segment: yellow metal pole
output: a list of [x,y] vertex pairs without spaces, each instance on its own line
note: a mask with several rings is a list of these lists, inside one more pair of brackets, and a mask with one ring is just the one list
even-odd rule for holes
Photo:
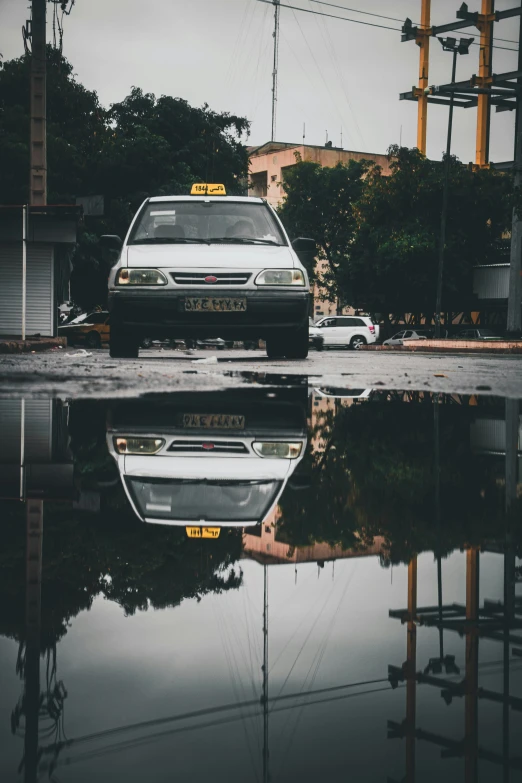
[[420,47],[419,66],[418,118],[417,139],[417,148],[425,155],[426,153],[427,125],[427,117],[428,103],[427,96],[424,91],[428,86],[429,64],[430,22],[431,0],[421,0],[421,21],[416,40],[417,45]]
[[[494,0],[482,0],[481,13],[477,26],[481,33],[479,59],[479,86],[486,86],[487,82],[481,80],[487,80],[492,74],[492,45],[494,13],[493,14]],[[478,94],[477,120],[476,151],[476,165],[485,166],[488,162],[488,131],[490,104],[490,96],[486,94]]]

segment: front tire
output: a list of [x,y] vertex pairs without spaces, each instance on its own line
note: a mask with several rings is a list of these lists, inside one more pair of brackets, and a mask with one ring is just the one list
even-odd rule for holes
[[85,339],[85,343],[87,347],[93,349],[97,349],[101,348],[101,339],[99,333],[95,331],[92,331],[87,334]]
[[291,333],[286,337],[284,351],[285,354],[288,359],[305,359],[308,357],[309,347],[309,338],[308,323],[303,327],[301,327]]
[[351,339],[350,344],[350,348],[353,350],[358,350],[362,347],[367,344],[367,343],[366,339],[362,336],[355,336]]
[[110,358],[138,358],[139,352],[139,341],[135,338],[126,334],[124,330],[113,326],[111,329],[110,340]]

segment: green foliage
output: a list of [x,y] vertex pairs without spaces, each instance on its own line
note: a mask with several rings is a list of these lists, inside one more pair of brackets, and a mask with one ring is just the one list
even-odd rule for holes
[[[281,537],[291,545],[302,546],[318,541],[356,548],[372,542],[375,536],[383,536],[387,562],[408,562],[412,556],[423,551],[438,551],[445,555],[456,548],[503,538],[510,522],[505,516],[497,463],[490,457],[474,454],[470,447],[469,431],[478,408],[440,405],[440,515],[437,515],[434,454],[434,407],[429,396],[408,403],[374,392],[371,401],[330,410],[309,434],[320,447],[307,453],[302,467],[311,479],[311,488],[297,492],[286,491],[282,499]],[[518,520],[511,519],[511,528],[518,550],[522,552],[522,530],[519,505]]]
[[[106,110],[100,104],[96,93],[88,90],[75,79],[72,65],[50,44],[47,48],[47,151],[49,203],[75,203],[75,197],[102,194],[105,200],[104,218],[86,218],[79,232],[78,244],[73,262],[75,269],[72,282],[73,298],[86,309],[106,302],[108,266],[96,241],[102,233],[112,233],[124,236],[139,205],[149,196],[186,194],[194,181],[216,181],[224,184],[230,194],[244,193],[248,171],[248,152],[241,139],[249,133],[249,122],[244,118],[226,113],[213,112],[206,104],[200,108],[192,107],[183,99],[164,96],[158,98],[135,87],[125,99]],[[29,175],[29,90],[30,56],[5,62],[0,72],[0,203],[19,204],[27,202]]]
[[[327,262],[326,272],[318,275],[327,299],[373,312],[433,312],[435,293],[444,171],[442,163],[428,160],[418,150],[395,147],[389,148],[391,175],[387,176],[369,161],[355,161],[332,168],[322,168],[318,163],[300,162],[286,172],[284,186],[287,197],[279,212],[291,234],[312,236],[319,245],[318,258]],[[494,170],[473,171],[452,158],[450,169],[450,192],[446,236],[443,297],[443,307],[464,306],[471,300],[473,265],[498,263],[502,234],[510,229],[514,199],[512,178]]]
[[[362,195],[357,205],[358,225],[348,262],[343,270],[343,286],[352,291],[352,303],[356,306],[374,311],[387,312],[410,310],[416,312],[433,312],[436,280],[443,184],[443,164],[426,159],[415,149],[390,147],[391,174],[385,177],[377,167],[369,172]],[[449,201],[446,234],[443,298],[443,307],[450,309],[453,302],[462,305],[471,297],[473,265],[498,262],[501,236],[511,225],[512,195],[512,179],[496,171],[485,169],[474,172],[453,158],[450,167]]]
[[311,263],[308,270],[312,278],[316,277],[324,288],[326,299],[335,302],[339,296],[347,304],[346,291],[341,287],[339,276],[341,270],[346,266],[357,226],[357,216],[355,205],[361,197],[364,185],[364,176],[371,166],[371,161],[351,161],[346,165],[339,163],[333,168],[322,167],[319,163],[297,160],[296,165],[286,170],[283,185],[287,197],[278,212],[290,235],[312,237],[316,242],[319,250],[317,258],[327,264],[322,274]]

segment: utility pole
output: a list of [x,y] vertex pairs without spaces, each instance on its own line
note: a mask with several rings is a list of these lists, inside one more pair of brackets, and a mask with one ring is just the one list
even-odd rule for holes
[[[492,75],[492,60],[493,26],[495,20],[494,5],[494,0],[482,0],[481,11],[482,18],[475,23],[481,33],[479,59],[479,78],[486,80]],[[489,163],[489,137],[490,115],[490,95],[486,93],[479,93],[477,100],[477,124],[476,147],[476,165],[483,167]]]
[[[522,332],[522,215],[518,214],[514,207],[512,217],[512,225],[510,259],[507,324],[507,336],[520,337]],[[514,187],[522,189],[522,77],[518,76],[517,82],[515,132],[514,167]],[[518,71],[522,72],[522,45],[519,39],[518,62]],[[522,35],[522,14],[521,12],[519,30]]]
[[430,28],[430,22],[431,0],[422,0],[421,7],[421,22],[416,39],[416,43],[420,47],[419,64],[418,107],[417,147],[422,154],[426,155],[427,133],[428,94],[424,91],[428,89],[429,66],[429,53],[431,29]]
[[46,148],[46,8],[47,0],[32,0],[31,43],[30,103],[30,166],[29,205],[34,206],[41,206],[47,204],[47,171]]
[[274,42],[273,67],[272,80],[272,112],[271,135],[271,141],[275,141],[276,129],[277,97],[277,93],[279,46],[279,26],[280,4],[280,0],[273,0],[274,10],[274,30],[273,34]]

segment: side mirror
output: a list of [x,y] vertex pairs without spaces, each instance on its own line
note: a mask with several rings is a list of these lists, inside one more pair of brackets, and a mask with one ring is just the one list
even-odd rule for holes
[[312,253],[315,255],[317,251],[317,246],[315,240],[310,238],[300,237],[293,240],[292,245],[293,248],[296,253]]
[[312,485],[312,481],[310,476],[304,475],[293,475],[288,481],[288,487],[295,491],[299,491],[309,489]]
[[102,235],[99,240],[102,249],[107,250],[111,250],[119,252],[123,246],[123,242],[121,238],[117,235]]

